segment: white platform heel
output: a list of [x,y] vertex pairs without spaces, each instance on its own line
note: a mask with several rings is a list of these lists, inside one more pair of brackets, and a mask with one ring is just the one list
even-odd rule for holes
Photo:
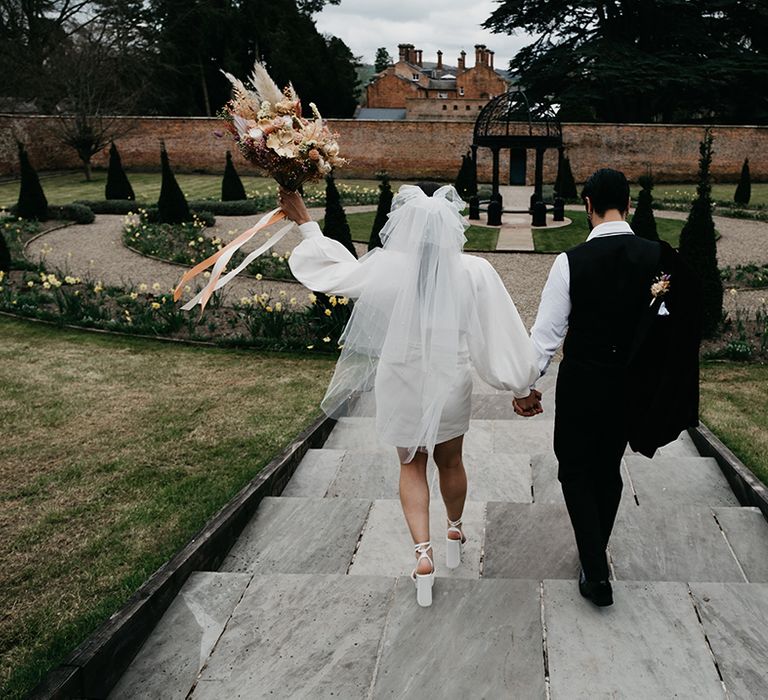
[[418,574],[415,568],[410,576],[415,581],[417,604],[422,607],[429,607],[432,603],[432,590],[435,574],[433,561],[428,552],[431,548],[431,542],[427,542],[416,544],[415,549],[418,555],[417,564],[423,559],[429,561],[432,571],[427,574]]
[[[462,518],[455,521],[448,520],[449,525],[446,538],[446,566],[450,569],[455,569],[460,565],[461,561],[463,545],[465,540],[464,536],[460,528],[462,524]],[[453,532],[460,536],[455,539],[449,536]]]

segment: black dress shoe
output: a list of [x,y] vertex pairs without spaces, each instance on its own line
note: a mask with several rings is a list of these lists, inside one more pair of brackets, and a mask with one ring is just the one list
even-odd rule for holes
[[583,569],[580,573],[579,584],[579,589],[582,596],[588,599],[594,604],[599,607],[611,606],[613,602],[612,588],[609,581],[603,581],[595,582],[587,581]]

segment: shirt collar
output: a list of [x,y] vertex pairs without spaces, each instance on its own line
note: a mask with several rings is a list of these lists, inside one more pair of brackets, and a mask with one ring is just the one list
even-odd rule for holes
[[590,233],[587,239],[588,241],[598,237],[600,237],[623,234],[634,234],[629,224],[625,221],[609,221],[595,226]]

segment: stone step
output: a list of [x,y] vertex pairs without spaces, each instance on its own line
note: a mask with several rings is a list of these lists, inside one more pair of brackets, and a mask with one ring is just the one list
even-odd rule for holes
[[346,573],[371,506],[371,501],[362,499],[269,497],[262,500],[255,515],[239,537],[221,566],[221,571],[260,573]]
[[730,487],[715,459],[700,457],[686,457],[659,455],[650,460],[644,457],[630,456],[624,458],[639,505],[667,505],[738,506],[739,502]]
[[763,621],[768,617],[768,584],[749,584],[615,581],[615,606],[599,610],[580,596],[575,581],[553,580],[436,578],[432,608],[418,608],[409,577],[281,574],[258,575],[194,573],[178,600],[170,607],[110,697],[130,698],[341,697],[529,698],[534,699],[556,698],[725,698],[725,687],[732,698],[760,698],[768,696],[768,678],[761,672],[768,651]]
[[183,700],[188,694],[252,578],[250,574],[197,572],[190,575],[176,598],[160,620],[124,675],[109,695],[110,700],[143,700],[149,698],[162,698],[166,700]]
[[739,562],[748,581],[768,583],[768,523],[760,510],[755,507],[741,507],[737,508],[713,508],[715,517],[727,540]]

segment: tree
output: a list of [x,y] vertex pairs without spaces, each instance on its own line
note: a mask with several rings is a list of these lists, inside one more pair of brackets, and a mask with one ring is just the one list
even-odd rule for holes
[[385,47],[381,47],[377,49],[375,57],[374,68],[376,73],[381,73],[388,67],[393,64],[393,59]]
[[351,232],[341,201],[340,195],[336,186],[333,174],[326,176],[326,199],[325,216],[323,232],[327,237],[337,241],[343,245],[357,258],[357,253],[351,237]]
[[711,183],[710,169],[713,151],[712,147],[713,139],[711,131],[707,129],[703,140],[700,144],[699,172],[697,190],[697,197],[693,203],[689,216],[681,232],[679,251],[689,268],[697,273],[701,283],[702,299],[703,337],[712,337],[718,331],[723,315],[723,288],[717,262],[716,233],[712,216]]
[[[6,273],[10,271],[11,265],[11,256],[9,248],[1,231],[0,233],[0,272]],[[2,287],[2,280],[0,280],[0,287]]]
[[389,176],[385,171],[376,175],[380,181],[379,190],[379,196],[376,214],[374,221],[368,246],[368,250],[383,246],[382,242],[380,238],[380,233],[387,221],[391,208],[394,194],[392,190]]
[[740,180],[736,189],[734,196],[735,203],[745,205],[749,203],[751,196],[751,181],[749,165],[749,159],[745,158],[741,172]]
[[105,192],[105,198],[108,200],[135,200],[135,194],[126,174],[122,166],[120,155],[114,142],[110,145],[109,162]]
[[578,200],[578,194],[576,185],[570,163],[569,158],[561,151],[559,155],[558,164],[558,169],[554,188],[558,195],[564,199],[570,201]]
[[223,201],[245,200],[247,197],[245,189],[232,161],[232,157],[231,153],[228,149],[226,152],[226,164],[222,182],[221,199]]
[[187,201],[172,172],[164,142],[161,143],[162,184],[158,202],[158,220],[162,223],[180,223],[192,220],[192,216]]
[[657,241],[659,240],[652,204],[653,200],[652,192],[653,184],[653,180],[651,176],[643,176],[638,179],[642,189],[638,196],[638,203],[632,218],[631,225],[635,234],[648,240]]
[[477,182],[475,165],[471,155],[467,154],[462,156],[462,164],[458,173],[454,186],[463,200],[468,200],[477,194]]
[[759,87],[768,84],[768,15],[762,2],[731,0],[637,0],[501,0],[483,26],[497,33],[525,32],[537,38],[518,52],[509,67],[532,102],[550,101],[561,105],[560,117],[564,120],[594,120],[622,122],[681,121],[764,123],[768,118],[768,93]]
[[18,152],[20,164],[20,189],[18,201],[15,208],[15,214],[24,219],[46,220],[48,216],[48,203],[37,174],[30,162],[24,145],[18,141]]

